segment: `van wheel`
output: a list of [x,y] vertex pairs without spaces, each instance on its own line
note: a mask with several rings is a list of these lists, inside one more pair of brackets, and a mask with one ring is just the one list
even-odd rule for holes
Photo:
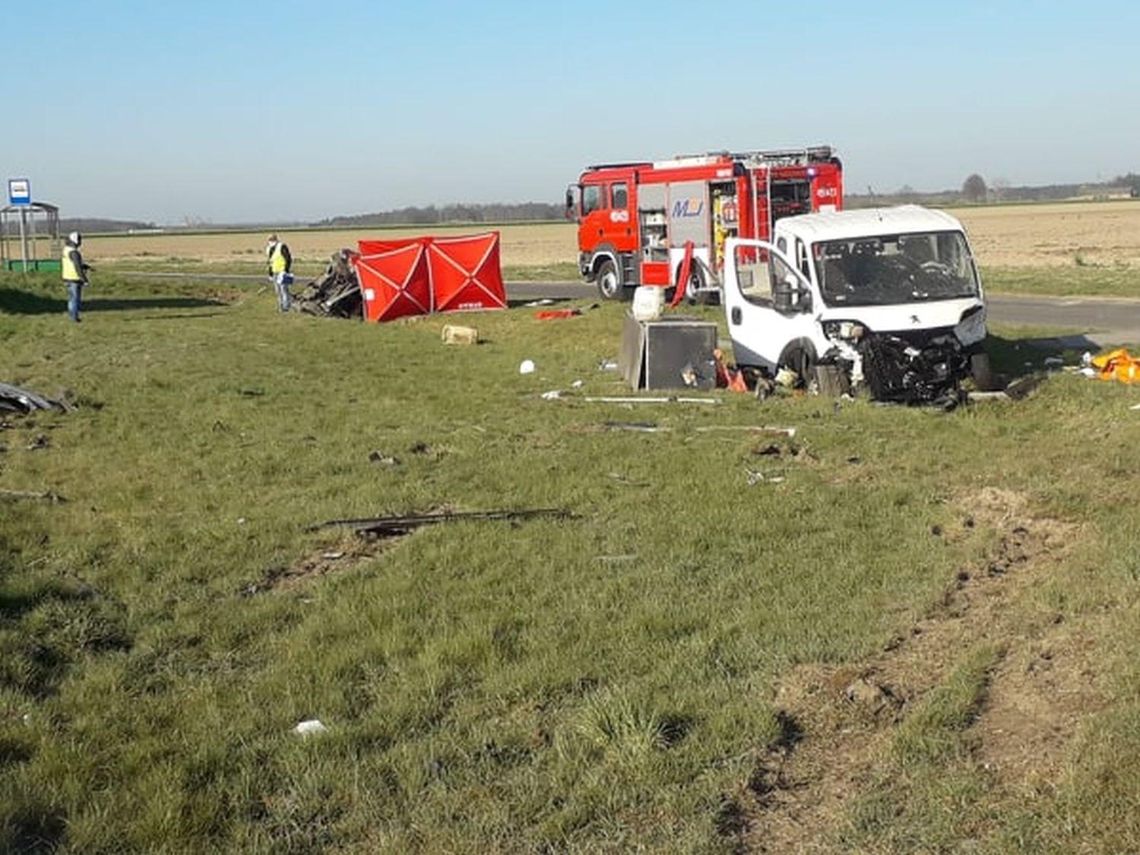
[[786,352],[780,364],[797,375],[795,388],[804,389],[808,388],[814,378],[815,361],[814,354],[801,347],[796,347]]
[[996,382],[992,370],[989,355],[984,352],[971,354],[969,364],[970,374],[978,391],[993,391],[996,387]]
[[624,290],[615,266],[612,260],[606,259],[599,264],[595,279],[601,297],[606,300],[620,300],[623,296]]

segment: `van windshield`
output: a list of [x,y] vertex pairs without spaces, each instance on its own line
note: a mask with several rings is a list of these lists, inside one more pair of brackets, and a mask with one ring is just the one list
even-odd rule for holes
[[818,243],[813,246],[814,261],[823,299],[829,305],[869,306],[971,297],[978,295],[978,283],[975,269],[964,235],[956,231],[940,231],[856,238]]

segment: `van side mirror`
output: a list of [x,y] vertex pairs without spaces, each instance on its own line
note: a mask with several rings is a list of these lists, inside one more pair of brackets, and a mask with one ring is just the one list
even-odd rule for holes
[[776,282],[773,289],[773,305],[776,310],[785,313],[807,312],[811,310],[811,294],[792,273],[788,273]]

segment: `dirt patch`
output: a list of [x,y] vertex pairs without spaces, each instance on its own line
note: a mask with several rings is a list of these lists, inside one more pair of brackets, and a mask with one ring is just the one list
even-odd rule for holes
[[1037,791],[1055,781],[1080,715],[1098,704],[1091,641],[1056,615],[1036,615],[1016,607],[1028,587],[1042,583],[1063,562],[1081,533],[1072,523],[1032,515],[1025,495],[997,488],[986,488],[956,501],[960,519],[936,535],[956,539],[997,533],[996,545],[983,559],[962,568],[929,613],[867,661],[846,666],[805,665],[794,670],[777,690],[779,715],[796,724],[797,739],[782,739],[760,751],[752,775],[730,799],[741,815],[734,834],[744,852],[831,852],[835,834],[853,800],[888,769],[889,748],[897,726],[926,694],[946,678],[967,650],[988,642],[1004,653],[991,675],[987,695],[969,731],[976,748],[975,759],[989,771],[996,785],[1012,794]]
[[395,539],[364,538],[346,535],[338,540],[323,546],[310,554],[303,556],[291,565],[271,567],[265,573],[262,578],[241,588],[239,593],[243,596],[251,596],[270,591],[286,591],[298,588],[333,573],[345,572],[378,555],[391,546]]

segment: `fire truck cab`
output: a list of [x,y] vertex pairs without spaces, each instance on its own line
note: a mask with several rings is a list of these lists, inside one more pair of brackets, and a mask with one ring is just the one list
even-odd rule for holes
[[686,253],[691,255],[686,293],[696,300],[720,294],[728,238],[769,239],[775,222],[786,216],[842,209],[842,165],[829,146],[807,149],[712,153],[662,160],[589,166],[566,192],[567,216],[578,220],[579,269],[585,280],[595,282],[603,299],[622,299],[637,285],[676,286]]

